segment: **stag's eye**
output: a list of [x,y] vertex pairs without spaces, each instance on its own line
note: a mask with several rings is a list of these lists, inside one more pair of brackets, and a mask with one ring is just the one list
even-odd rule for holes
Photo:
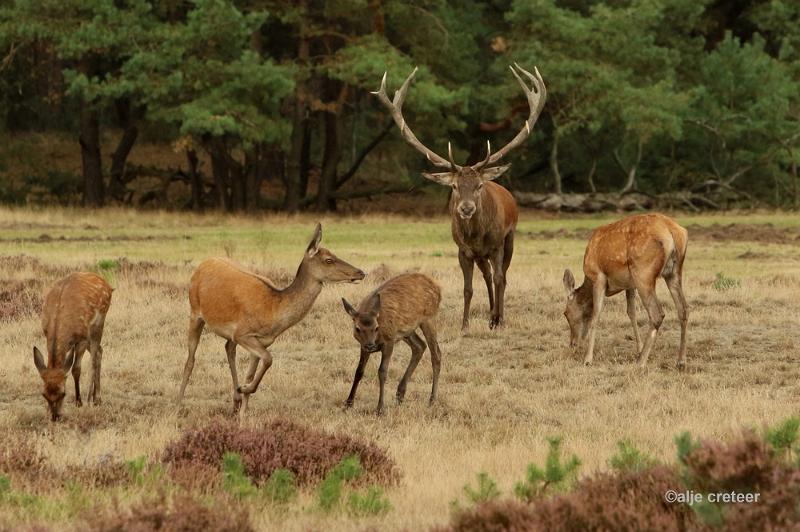
[[328,259],[325,259],[325,263],[328,264],[333,264],[335,262],[334,259],[330,258],[326,258]]
[[479,183],[477,186],[477,190],[481,190],[483,186],[483,183]]

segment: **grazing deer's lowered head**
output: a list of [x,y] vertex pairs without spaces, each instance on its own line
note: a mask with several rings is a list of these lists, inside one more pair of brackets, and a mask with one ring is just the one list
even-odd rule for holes
[[354,324],[353,336],[357,340],[364,350],[370,353],[379,351],[382,347],[384,343],[380,340],[378,319],[380,314],[381,304],[380,292],[376,292],[361,306],[363,311],[356,310],[346,299],[342,298],[342,302],[345,310],[353,320]]
[[52,421],[58,421],[61,415],[64,399],[66,395],[66,382],[67,376],[72,369],[74,362],[74,348],[70,350],[68,355],[63,358],[63,362],[60,366],[52,368],[48,367],[40,350],[34,346],[33,351],[35,365],[44,383],[44,388],[42,395],[47,402],[47,406],[51,416]]
[[588,332],[588,327],[593,310],[593,301],[591,284],[591,280],[587,278],[582,286],[575,289],[575,277],[570,270],[566,269],[564,275],[563,282],[567,298],[566,308],[564,314],[568,322],[570,330],[570,347],[574,349],[577,345],[585,340]]

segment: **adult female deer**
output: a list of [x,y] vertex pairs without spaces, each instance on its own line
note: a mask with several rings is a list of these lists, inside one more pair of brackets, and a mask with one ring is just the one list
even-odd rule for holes
[[[278,289],[269,279],[244,270],[231,261],[221,258],[208,259],[200,264],[191,278],[189,292],[191,311],[188,332],[188,354],[178,399],[180,404],[194,366],[195,354],[205,324],[216,334],[226,340],[225,348],[233,382],[234,411],[240,410],[244,398],[243,415],[246,410],[248,396],[256,391],[265,373],[272,364],[272,356],[268,349],[280,334],[297,323],[307,314],[326,282],[352,282],[364,279],[364,272],[338,258],[328,250],[319,246],[322,236],[321,224],[317,224],[313,238],[309,244],[292,283],[286,289]],[[239,385],[236,364],[236,345],[244,347],[250,354],[250,364],[244,388]]]
[[441,362],[441,353],[437,342],[435,320],[441,300],[441,291],[437,284],[427,276],[416,273],[398,275],[387,281],[361,302],[357,310],[346,300],[342,299],[344,310],[353,318],[354,336],[361,346],[360,358],[346,406],[352,407],[358,386],[371,353],[381,350],[382,356],[379,370],[380,392],[376,414],[381,415],[384,409],[384,387],[394,346],[397,341],[403,340],[411,347],[412,355],[408,366],[399,384],[396,396],[399,404],[404,398],[407,385],[427,346],[415,331],[420,328],[430,348],[433,372],[433,381],[429,404],[433,403],[436,399]]
[[[516,202],[510,192],[500,185],[492,182],[503,174],[511,165],[491,167],[528,137],[545,103],[547,90],[537,69],[531,74],[515,64],[510,68],[525,93],[531,111],[519,133],[504,147],[492,155],[488,141],[486,159],[470,166],[460,166],[454,163],[451,146],[448,142],[448,160],[436,154],[421,143],[408,126],[402,115],[402,107],[410,84],[417,71],[416,67],[390,101],[386,91],[386,74],[384,74],[379,91],[373,92],[389,110],[404,139],[427,158],[435,166],[449,170],[441,173],[422,173],[425,178],[452,188],[450,207],[452,236],[459,249],[459,262],[464,278],[464,306],[462,330],[468,328],[470,304],[473,292],[472,283],[475,262],[482,272],[487,288],[491,311],[490,329],[499,325],[503,322],[506,274],[512,258],[514,234],[518,218]],[[531,81],[533,88],[529,89],[517,71],[523,74]]]
[[88,348],[92,356],[92,382],[87,399],[97,405],[101,404],[100,391],[100,377],[102,354],[101,342],[105,318],[110,305],[113,290],[103,278],[91,272],[72,273],[58,281],[45,296],[42,315],[42,328],[47,340],[48,359],[46,364],[42,354],[37,347],[33,347],[34,363],[44,383],[43,396],[47,402],[52,421],[60,419],[64,398],[67,373],[71,371],[74,381],[76,406],[82,406],[80,387],[81,363],[84,352]]
[[[681,324],[681,338],[677,365],[680,370],[685,366],[686,336],[688,311],[682,287],[682,272],[688,241],[688,231],[673,220],[661,214],[645,214],[628,217],[594,231],[586,248],[583,265],[585,280],[576,290],[574,276],[569,269],[565,270],[563,281],[567,296],[565,315],[570,327],[570,343],[573,348],[588,335],[588,346],[584,363],[588,365],[592,362],[595,338],[595,327],[601,311],[604,298],[625,290],[627,301],[627,312],[633,326],[637,352],[640,353],[639,364],[644,367],[665,314],[656,296],[655,284],[658,277],[664,278],[674,301]],[[636,322],[635,290],[639,295],[650,319],[650,331],[643,348]]]

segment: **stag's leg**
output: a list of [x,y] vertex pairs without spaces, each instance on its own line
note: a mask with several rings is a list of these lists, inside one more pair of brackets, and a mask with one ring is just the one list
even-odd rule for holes
[[431,353],[432,367],[432,386],[431,395],[429,400],[429,404],[433,404],[436,399],[438,388],[438,383],[441,366],[441,352],[437,341],[435,324],[432,319],[421,324],[420,327],[427,342]]
[[235,414],[240,410],[242,401],[241,396],[241,392],[239,391],[238,374],[236,364],[236,348],[237,344],[232,340],[226,340],[225,347],[228,362],[232,378],[233,392],[233,410]]
[[495,299],[495,304],[491,315],[490,328],[492,329],[502,325],[504,309],[504,294],[506,285],[505,274],[503,270],[504,258],[504,249],[501,248],[492,256],[491,261],[493,271],[493,275]]
[[503,263],[503,273],[506,274],[511,262],[513,256],[514,244],[514,231],[512,230],[505,238],[504,242]]
[[349,395],[345,403],[345,408],[349,408],[353,405],[357,389],[362,378],[371,353],[362,348],[360,352],[360,357],[359,361]]
[[683,369],[685,366],[686,342],[686,337],[688,318],[688,307],[683,293],[682,284],[682,276],[678,272],[669,277],[665,278],[672,297],[675,304],[681,327],[681,335],[680,346],[677,364],[678,369]]
[[604,275],[599,274],[593,286],[593,306],[592,313],[589,324],[587,353],[584,362],[585,365],[590,365],[593,360],[594,347],[595,343],[596,325],[600,315],[604,301],[607,281]]
[[379,384],[380,388],[379,393],[379,400],[376,412],[377,415],[382,415],[384,412],[384,394],[385,384],[388,373],[388,368],[392,354],[394,345],[387,341],[382,350],[382,356],[379,369]]
[[416,332],[413,332],[403,340],[411,347],[412,355],[408,366],[398,386],[396,396],[398,404],[401,404],[405,396],[407,385],[426,349],[426,345]]
[[637,323],[635,300],[635,289],[626,289],[627,313],[630,319],[633,328],[637,354],[641,353],[642,347],[640,335]]
[[647,310],[651,325],[649,333],[639,359],[639,366],[645,367],[651,350],[654,344],[659,329],[664,317],[664,313],[656,296],[654,283],[648,284],[637,288],[643,304]]
[[494,309],[495,302],[494,297],[494,292],[492,276],[492,270],[489,261],[484,258],[476,260],[478,266],[483,276],[487,288],[490,311],[491,313]]
[[75,390],[75,400],[76,406],[81,407],[82,405],[80,386],[81,366],[82,358],[87,348],[87,342],[80,342],[74,349],[74,361],[71,373],[72,373]]
[[183,373],[182,381],[177,401],[178,405],[182,401],[186,387],[194,367],[195,355],[203,329],[205,324],[204,320],[195,316],[190,317],[187,336],[188,340],[188,357],[186,361]]
[[458,257],[464,280],[464,307],[462,323],[462,331],[465,331],[469,325],[469,313],[473,290],[472,286],[474,265],[474,260],[466,255],[463,250],[459,250]]

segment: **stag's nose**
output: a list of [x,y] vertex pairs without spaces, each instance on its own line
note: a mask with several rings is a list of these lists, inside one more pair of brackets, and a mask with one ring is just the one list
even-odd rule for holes
[[468,219],[472,217],[476,210],[475,204],[471,202],[465,202],[460,204],[458,208],[458,212],[459,216],[463,219]]

